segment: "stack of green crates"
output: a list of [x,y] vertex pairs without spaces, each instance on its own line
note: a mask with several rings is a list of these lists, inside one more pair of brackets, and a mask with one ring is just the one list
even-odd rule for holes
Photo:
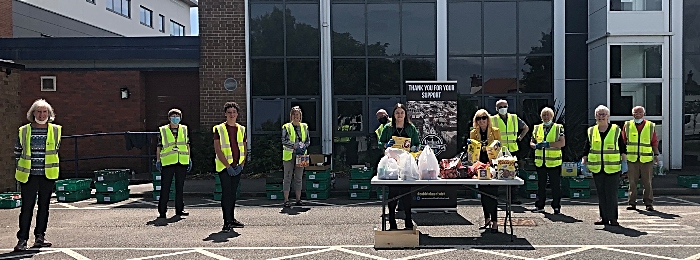
[[[363,168],[354,168],[350,169],[349,192],[349,199],[370,199],[371,189],[371,180],[374,175],[374,169],[365,167]],[[378,193],[381,195],[381,192]]]
[[[152,191],[153,200],[158,201],[160,198],[162,183],[162,177],[160,172],[156,171],[154,171],[153,173],[152,171],[153,183],[152,181],[153,187],[153,193]],[[171,184],[169,194],[169,201],[173,201],[175,198],[175,178],[173,178]]]
[[77,178],[75,179],[69,179],[59,180],[55,182],[56,189],[56,193],[57,201],[62,202],[72,202],[81,201],[87,199],[91,197],[91,187],[92,179],[81,179]]
[[19,192],[8,192],[6,193],[0,193],[0,209],[9,209],[21,207],[21,196]]
[[[627,179],[621,179],[620,182],[620,184],[618,188],[618,198],[628,198],[629,196],[629,180]],[[641,183],[637,183],[637,188],[638,190],[641,186]]]
[[95,180],[96,197],[98,203],[111,203],[123,201],[129,198],[130,189],[128,190],[130,170],[128,169],[107,169],[103,170],[94,171],[96,182]]
[[696,189],[699,188],[700,184],[700,175],[678,175],[677,178],[677,184],[684,187]]
[[323,171],[306,171],[306,198],[310,200],[311,199],[328,199],[330,194],[331,182],[331,174],[330,169]]
[[272,200],[280,200],[284,199],[283,192],[282,193],[283,187],[283,172],[279,171],[271,172],[266,176],[266,198]]
[[520,188],[520,193],[522,197],[532,199],[537,199],[538,181],[538,175],[536,171],[532,170],[519,169],[519,177],[524,180],[524,184]]
[[566,177],[562,177],[562,193],[572,199],[586,199],[590,198],[590,178]]
[[[218,174],[214,174],[215,178],[215,191],[213,194],[214,200],[217,201],[221,201],[222,195],[222,188],[221,184],[220,177]],[[241,182],[239,181],[237,188],[236,195],[236,199],[240,198],[240,192]]]

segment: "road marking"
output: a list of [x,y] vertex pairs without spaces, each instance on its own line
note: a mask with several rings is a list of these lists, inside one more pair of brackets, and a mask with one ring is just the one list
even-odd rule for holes
[[567,251],[560,253],[555,254],[540,258],[539,259],[545,260],[552,259],[564,256],[581,252],[591,249],[592,247],[585,246],[577,249]]
[[533,260],[533,258],[524,257],[520,256],[512,255],[504,253],[492,251],[490,251],[479,249],[471,249],[471,251],[479,252],[483,253],[490,254],[507,257],[512,258],[527,260]]
[[686,200],[673,197],[668,197],[671,199],[686,203],[691,204],[689,205],[699,206],[700,204],[700,203],[696,203],[691,201]]
[[673,260],[677,260],[676,258],[672,258],[663,256],[661,256],[650,254],[638,252],[626,250],[614,248],[602,247],[598,247],[598,248],[612,251],[624,253],[633,254],[643,256],[651,257],[656,258]]
[[333,247],[333,249],[339,251],[348,253],[356,255],[361,256],[368,258],[380,260],[386,260],[386,258],[383,258],[381,257],[368,254],[355,251],[340,247]]
[[696,254],[692,256],[685,258],[685,260],[696,260],[700,259],[700,253]]
[[336,250],[333,248],[327,248],[325,249],[324,249],[308,252],[292,255],[285,256],[277,258],[272,258],[267,260],[276,260],[289,259],[297,257],[305,256],[310,255],[321,253]]
[[191,253],[195,253],[198,251],[194,250],[186,250],[188,251],[183,251],[171,253],[163,254],[156,255],[139,258],[135,258],[129,259],[127,260],[141,260],[158,258],[163,257],[178,255]]
[[60,251],[76,259],[77,260],[90,260],[90,259],[70,249],[63,249]]
[[216,259],[223,260],[232,260],[232,259],[216,254],[210,252],[203,249],[196,249],[195,251],[206,256],[208,256]]
[[158,206],[158,204],[156,203],[143,200],[138,200],[137,202],[145,204],[154,206]]
[[436,252],[431,252],[415,255],[397,259],[398,260],[404,260],[413,259],[417,258],[430,256],[434,255],[441,254],[453,251],[455,251],[458,249],[443,249],[445,250],[434,251]]
[[358,206],[362,205],[371,204],[381,203],[381,201],[370,201],[366,202],[363,202],[350,204],[342,205],[343,207]]
[[64,206],[62,207],[71,208],[79,208],[65,203],[57,203],[54,205]]

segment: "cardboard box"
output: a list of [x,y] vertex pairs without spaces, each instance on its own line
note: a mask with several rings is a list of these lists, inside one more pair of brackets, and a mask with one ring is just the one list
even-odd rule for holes
[[414,230],[399,230],[383,231],[376,229],[374,230],[375,236],[375,248],[419,248],[419,241],[420,233],[414,226]]
[[391,147],[393,148],[402,149],[408,151],[410,151],[411,145],[411,138],[409,138],[393,136],[392,138],[395,142],[395,144]]
[[[330,162],[326,160],[326,156],[322,154],[310,154],[309,156],[310,162],[309,166],[305,167],[305,170],[310,171],[323,171],[329,169],[330,169]],[[318,165],[320,163],[323,165]]]

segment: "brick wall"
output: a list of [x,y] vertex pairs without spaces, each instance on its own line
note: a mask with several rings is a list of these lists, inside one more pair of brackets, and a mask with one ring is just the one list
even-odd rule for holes
[[12,26],[13,26],[12,19],[12,4],[13,0],[0,0],[0,38],[9,38],[13,37],[13,33]]
[[13,191],[16,189],[16,183],[14,178],[15,166],[15,162],[13,150],[14,145],[17,139],[20,122],[15,115],[19,114],[21,110],[19,105],[20,101],[19,96],[19,86],[20,72],[14,68],[8,78],[4,72],[5,68],[0,67],[0,123],[0,149],[0,184],[0,192]]
[[[26,112],[34,101],[39,98],[44,98],[51,104],[55,111],[56,117],[55,123],[63,126],[63,138],[59,152],[61,160],[75,158],[75,139],[65,138],[65,136],[72,135],[111,132],[138,131],[146,131],[144,120],[146,116],[145,103],[145,80],[140,71],[24,71],[21,76],[21,106],[18,115],[23,124],[27,123]],[[113,136],[91,137],[78,139],[78,153],[80,157],[93,156],[126,155],[138,155],[147,154],[146,150],[142,151],[138,149],[127,150],[124,136]],[[79,166],[81,173],[87,174],[94,170],[109,168],[132,168],[139,172],[147,172],[147,159],[96,159],[95,160],[81,161]],[[40,76],[56,76],[56,92],[41,92]],[[75,177],[74,162],[62,162],[61,167],[61,178]],[[121,99],[120,89],[125,87],[129,89],[131,96],[127,99]]]
[[[223,113],[223,104],[228,101],[236,101],[240,106],[242,111],[239,111],[239,122],[246,124],[247,120],[246,116],[245,69],[246,60],[245,51],[245,0],[208,0],[199,2],[199,18],[200,22],[199,33],[201,41],[200,72],[200,124],[205,129],[225,120]],[[229,77],[237,79],[238,87],[234,92],[227,92],[223,87],[224,80]]]

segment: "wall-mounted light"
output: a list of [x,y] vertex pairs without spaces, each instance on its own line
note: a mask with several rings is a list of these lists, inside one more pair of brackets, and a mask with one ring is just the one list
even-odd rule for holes
[[9,77],[11,75],[12,71],[10,68],[6,68],[5,71],[6,77]]
[[122,88],[120,89],[121,95],[121,99],[128,99],[130,97],[130,93],[128,89],[129,88]]

